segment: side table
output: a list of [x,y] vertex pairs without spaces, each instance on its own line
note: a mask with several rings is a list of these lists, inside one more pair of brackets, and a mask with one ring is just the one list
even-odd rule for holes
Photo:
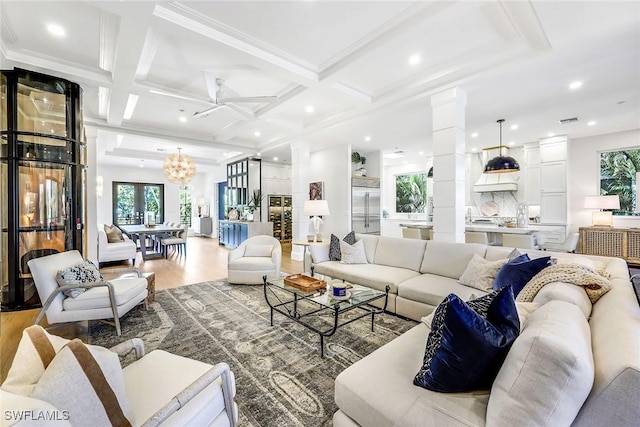
[[155,273],[153,272],[144,272],[143,275],[147,281],[147,287],[148,293],[147,300],[147,304],[151,303],[155,301]]

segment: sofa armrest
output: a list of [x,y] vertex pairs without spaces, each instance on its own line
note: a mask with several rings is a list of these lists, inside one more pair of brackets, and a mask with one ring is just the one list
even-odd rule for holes
[[158,426],[174,413],[185,405],[212,383],[219,378],[221,378],[223,395],[225,410],[229,419],[229,426],[236,427],[236,421],[235,406],[233,400],[233,378],[229,366],[225,363],[218,363],[175,396],[172,400],[148,419],[143,425],[143,427],[149,427]]
[[241,244],[240,246],[233,250],[229,252],[228,257],[228,262],[231,262],[243,257],[245,252],[245,246],[247,245]]
[[143,276],[142,270],[136,267],[119,267],[121,268],[117,268],[101,269],[100,272],[102,274],[118,274],[120,275],[130,273],[135,273],[137,278],[142,278]]

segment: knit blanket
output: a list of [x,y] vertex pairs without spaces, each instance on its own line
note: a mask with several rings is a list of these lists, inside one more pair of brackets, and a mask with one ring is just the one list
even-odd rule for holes
[[608,273],[604,271],[599,272],[589,267],[580,264],[572,263],[564,263],[562,264],[556,264],[545,268],[532,278],[517,296],[516,301],[523,302],[531,302],[542,288],[549,283],[560,282],[570,283],[583,288],[593,304],[611,289],[610,280],[612,276]]

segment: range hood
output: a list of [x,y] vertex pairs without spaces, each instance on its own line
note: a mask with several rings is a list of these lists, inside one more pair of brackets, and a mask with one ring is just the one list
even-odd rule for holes
[[[518,186],[517,181],[519,178],[519,172],[504,172],[500,173],[483,173],[473,188],[474,192],[494,192],[517,191]],[[508,155],[508,147],[503,146],[501,151],[499,147],[492,147],[483,149],[482,156],[482,165],[486,165],[489,160],[499,155]]]
[[494,192],[517,191],[518,186],[517,183],[519,176],[519,172],[513,172],[509,173],[491,173],[489,174],[483,173],[473,188],[474,192]]

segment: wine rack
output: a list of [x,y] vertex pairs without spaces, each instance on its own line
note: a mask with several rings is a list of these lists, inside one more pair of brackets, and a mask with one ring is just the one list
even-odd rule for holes
[[292,200],[290,195],[268,195],[269,221],[273,223],[273,236],[279,240],[285,242],[292,241]]

